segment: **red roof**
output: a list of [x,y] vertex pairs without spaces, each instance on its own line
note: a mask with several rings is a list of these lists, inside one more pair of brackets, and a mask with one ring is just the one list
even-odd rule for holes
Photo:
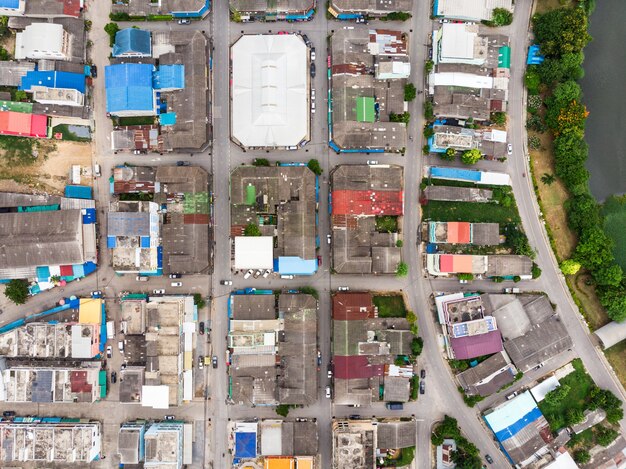
[[348,214],[359,215],[402,215],[403,211],[403,191],[379,191],[365,190],[361,191],[341,190],[336,190],[332,192],[332,211],[333,215],[344,215]]
[[80,13],[80,0],[62,0],[64,4],[63,13],[70,16],[78,17]]
[[484,334],[454,338],[450,337],[450,342],[456,359],[469,359],[495,353],[502,351],[503,346],[500,331],[496,330]]
[[455,244],[470,244],[470,222],[447,222],[447,242]]
[[87,382],[87,371],[72,371],[70,374],[70,378],[71,392],[78,393],[92,393],[92,385]]
[[47,138],[48,120],[47,116],[24,113],[20,113],[11,111],[0,111],[0,134],[7,135],[43,138]]
[[349,293],[338,293],[333,296],[332,311],[332,317],[336,320],[364,320],[370,317],[374,317],[374,307],[372,294],[367,292],[353,292]]
[[334,356],[333,359],[334,374],[336,379],[347,379],[370,378],[374,376],[384,376],[384,365],[370,365],[367,356],[359,355],[354,356]]

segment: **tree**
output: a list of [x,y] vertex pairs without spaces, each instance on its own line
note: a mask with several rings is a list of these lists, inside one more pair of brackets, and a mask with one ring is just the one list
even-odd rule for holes
[[569,80],[578,80],[582,78],[584,74],[582,66],[584,56],[582,52],[565,54],[559,58],[546,58],[542,64],[538,65],[537,70],[542,83],[551,86],[552,84]]
[[390,12],[384,17],[380,19],[391,21],[405,21],[412,17],[410,13],[402,12]]
[[577,101],[572,101],[566,107],[561,108],[557,117],[556,128],[552,128],[557,136],[562,133],[573,133],[581,136],[584,129],[584,126],[588,113],[585,105]]
[[490,117],[491,121],[497,125],[498,125],[502,126],[506,124],[506,112],[497,111],[496,112],[492,112]]
[[257,167],[269,167],[270,165],[270,163],[268,159],[262,158],[255,158],[253,161],[253,165]]
[[250,223],[245,227],[244,232],[244,236],[261,236],[261,232],[258,226],[254,223]]
[[278,405],[275,410],[278,415],[286,418],[289,413],[289,409],[290,409],[289,405],[283,404],[279,405]]
[[426,144],[422,147],[422,151],[423,155],[429,155],[430,151],[430,146],[427,144]]
[[205,307],[206,306],[206,302],[200,293],[195,293],[193,296],[194,301],[194,305],[196,305],[198,309],[201,309]]
[[10,54],[4,47],[0,47],[0,61],[7,61],[11,59],[11,55]]
[[415,85],[412,83],[407,83],[404,87],[404,101],[408,102],[412,101],[416,98],[417,92]]
[[425,68],[424,66],[425,75],[427,75],[431,73],[433,71],[434,67],[434,62],[431,60],[429,60],[425,62]]
[[310,159],[307,165],[310,170],[318,176],[322,174],[323,170],[318,160],[316,159]]
[[513,20],[513,13],[508,10],[504,8],[494,8],[492,12],[492,21],[486,22],[488,25],[497,27],[502,26],[510,25]]
[[28,281],[21,279],[14,279],[9,282],[5,288],[4,294],[8,299],[17,305],[25,304],[29,294]]
[[554,406],[558,405],[567,395],[570,391],[571,387],[567,384],[562,384],[546,394],[544,398],[545,403],[549,405]]
[[452,148],[447,148],[445,152],[439,154],[440,157],[445,160],[452,161],[456,158],[456,150]]
[[408,275],[408,265],[404,262],[400,262],[397,267],[396,272],[396,276],[399,277],[404,277]]
[[15,101],[24,101],[28,99],[28,96],[26,92],[22,90],[16,90],[14,96]]
[[424,116],[426,120],[432,120],[434,117],[433,107],[433,103],[430,101],[425,101],[424,104]]
[[423,339],[420,337],[415,337],[412,339],[411,346],[411,351],[413,355],[418,356],[420,355],[423,349]]
[[542,53],[547,57],[562,57],[564,54],[580,52],[591,39],[587,31],[587,16],[584,9],[580,8],[563,8],[550,11],[543,14],[538,14],[533,17],[533,30],[537,41],[541,46]]
[[527,88],[530,95],[539,95],[540,90],[539,89],[541,83],[541,79],[539,74],[535,66],[531,65],[527,69],[524,80],[526,88]]
[[423,134],[426,140],[427,139],[428,139],[434,135],[434,131],[432,127],[427,125],[427,126],[424,127]]
[[464,280],[469,281],[474,280],[474,275],[471,273],[460,273],[456,275],[459,280]]
[[626,320],[626,290],[622,287],[610,287],[598,290],[600,302],[606,310],[607,314],[612,320],[620,322]]
[[575,425],[584,421],[585,417],[582,409],[574,408],[567,410],[565,420],[566,425],[569,426]]
[[105,33],[106,32],[109,36],[110,41],[110,45],[112,48],[115,43],[115,38],[116,34],[119,30],[119,26],[115,23],[109,23],[104,26]]
[[580,464],[585,464],[589,462],[591,458],[589,451],[588,451],[584,449],[579,449],[574,452],[574,457],[573,455],[575,462],[576,462]]
[[580,270],[581,266],[581,264],[575,260],[571,259],[567,259],[560,264],[560,268],[563,274],[566,275],[574,275]]
[[482,155],[479,149],[475,148],[473,149],[464,151],[461,157],[461,161],[465,164],[468,165],[472,165],[479,161],[482,157]]
[[[457,469],[480,469],[483,467],[481,458],[475,454],[469,453],[464,446],[460,447],[458,446],[456,451],[453,451],[451,455],[452,460],[455,464]],[[471,443],[468,443],[473,446],[475,446]]]
[[578,233],[584,232],[595,226],[600,225],[600,211],[597,202],[590,193],[586,192],[569,199],[566,204],[566,208],[568,219],[568,225]]
[[408,124],[410,121],[410,113],[406,112],[405,112],[401,114],[390,113],[389,116],[390,122],[398,122]]
[[606,389],[602,389],[597,386],[593,386],[588,394],[589,398],[587,406],[589,410],[594,410],[601,408],[606,411],[612,408],[622,408],[622,404],[621,400],[610,391]]
[[601,267],[614,261],[614,257],[612,253],[613,243],[612,239],[606,235],[604,231],[598,226],[594,226],[582,233],[580,240],[574,253],[573,258],[578,261],[586,268],[593,271]]
[[624,410],[620,407],[615,407],[611,408],[605,409],[606,415],[606,419],[609,423],[616,424],[623,419],[624,415]]
[[519,255],[523,255],[531,257],[535,257],[535,253],[532,248],[531,248],[527,237],[518,224],[513,223],[505,225],[503,230],[506,237],[506,245],[510,247],[515,254]]
[[623,272],[621,267],[615,263],[603,265],[599,268],[593,272],[593,276],[596,283],[600,285],[618,287],[622,280],[623,276]]
[[541,182],[546,185],[551,185],[556,179],[554,175],[553,174],[545,173],[541,176]]
[[605,447],[609,445],[616,439],[619,434],[617,431],[611,428],[600,425],[595,426],[595,434],[596,442],[600,445]]

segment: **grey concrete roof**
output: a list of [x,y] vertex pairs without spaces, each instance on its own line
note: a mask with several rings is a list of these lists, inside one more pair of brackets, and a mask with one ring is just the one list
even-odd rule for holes
[[140,434],[139,429],[127,428],[121,427],[118,436],[118,452],[120,455],[120,462],[124,464],[137,464],[139,461],[139,442]]
[[276,319],[277,314],[274,295],[232,295],[232,310],[233,319],[238,320],[259,320]]
[[473,244],[478,245],[498,245],[500,241],[499,228],[499,223],[472,223],[473,233]]
[[386,376],[384,379],[384,387],[383,400],[389,402],[408,402],[410,391],[410,382],[408,378],[400,377]]
[[513,276],[530,275],[532,270],[533,261],[528,256],[508,255],[490,255],[488,257],[487,276]]
[[380,16],[390,12],[412,12],[413,4],[413,0],[332,0],[331,5],[333,9],[340,13],[365,13],[374,16]]
[[493,314],[504,339],[509,340],[522,336],[530,330],[532,325],[524,309],[522,303],[517,299],[514,300],[498,308]]
[[[468,395],[476,395],[487,396],[497,391],[503,386],[513,382],[515,377],[509,363],[506,359],[504,353],[500,352],[490,357],[476,366],[469,369],[457,375],[457,379]],[[505,369],[497,374],[498,370]]]
[[288,455],[316,456],[318,452],[319,439],[317,423],[308,419],[306,422],[283,422],[283,426],[290,423],[293,427],[292,435],[293,437],[292,452]]
[[0,86],[18,87],[21,83],[21,78],[26,75],[28,71],[33,71],[35,68],[35,63],[27,61],[2,61],[0,64]]
[[400,165],[379,166],[375,166],[359,164],[344,164],[336,167],[332,172],[332,186],[333,190],[361,190],[384,191],[398,191],[403,189],[403,169]]
[[396,449],[416,446],[416,428],[415,421],[411,420],[409,421],[378,422],[377,435],[377,449]]
[[441,186],[429,185],[424,191],[425,197],[429,200],[458,201],[477,202],[487,202],[491,200],[492,196],[492,191],[487,189],[469,188],[459,187]]
[[[365,378],[357,379],[335,380],[334,385],[334,393],[333,400],[335,405],[354,405],[369,406],[373,399],[373,392],[370,386],[370,380]],[[376,390],[376,399],[378,399],[378,390]]]

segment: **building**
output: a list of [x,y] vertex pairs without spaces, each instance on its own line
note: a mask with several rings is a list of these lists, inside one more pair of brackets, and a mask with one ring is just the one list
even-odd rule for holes
[[426,200],[456,201],[461,202],[487,203],[492,200],[493,195],[493,191],[486,189],[446,186],[432,185],[428,185],[422,192],[422,197]]
[[23,16],[31,18],[57,18],[61,17],[78,18],[83,9],[83,4],[82,0],[2,0],[0,3],[0,14],[4,16],[15,17]]
[[[60,280],[67,281],[82,277],[94,271],[97,261],[96,238],[96,215],[94,201],[81,199],[40,196],[25,196],[21,194],[2,193],[0,199],[0,244],[3,254],[0,258],[0,279],[37,279],[40,289],[51,288],[50,280],[52,276],[58,276]],[[0,123],[4,114],[0,112]]]
[[109,65],[105,67],[106,108],[108,114],[119,117],[140,116],[149,116],[156,115],[159,105],[152,81],[154,66],[148,64],[132,63]]
[[493,10],[495,8],[502,8],[513,11],[513,0],[464,0],[462,3],[455,0],[436,0],[433,5],[433,17],[439,17],[452,18],[462,20],[479,22],[483,20],[491,21]]
[[20,86],[22,77],[24,77],[27,73],[35,70],[36,63],[29,61],[15,61],[12,60],[8,61],[0,61],[0,86],[15,87]]
[[[403,167],[392,165],[340,165],[331,172],[331,195],[332,267],[338,274],[395,274],[401,259],[401,250],[398,246],[400,235],[403,212]],[[381,228],[376,223],[386,219],[396,225],[396,229],[391,231]]]
[[317,367],[317,301],[311,295],[298,293],[281,293],[277,303],[272,292],[256,292],[249,294],[237,292],[229,297],[229,327],[228,344],[230,360],[229,373],[231,379],[230,398],[234,403],[249,405],[310,405],[316,401],[318,376]]
[[547,446],[553,439],[548,423],[538,407],[530,392],[527,391],[486,412],[483,417],[488,426],[493,432],[502,450],[512,464],[523,467],[531,462],[537,457],[547,453]]
[[144,439],[146,428],[146,423],[142,421],[138,421],[136,422],[126,422],[121,425],[118,436],[118,453],[120,456],[120,464],[138,464],[144,461],[145,455],[145,444]]
[[503,337],[505,350],[519,371],[526,372],[566,351],[572,347],[572,341],[565,327],[553,308],[547,296],[543,295],[488,295],[486,302],[487,309],[497,320]]
[[49,125],[48,117],[44,115],[35,114],[0,110],[0,134],[5,135],[22,137],[43,138],[49,138],[51,131]]
[[455,293],[435,297],[439,321],[442,326],[447,352],[450,357],[460,360],[469,359],[492,354],[502,351],[502,339],[496,318],[486,313],[481,296],[474,294]]
[[451,439],[444,439],[443,443],[436,447],[436,469],[453,469],[456,465],[452,458],[453,452],[457,451],[457,446],[455,440]]
[[[231,200],[231,237],[235,238],[234,269],[262,268],[271,270],[282,275],[312,275],[317,271],[318,265],[316,257],[317,239],[316,209],[318,200],[318,180],[314,173],[304,165],[284,163],[279,166],[256,167],[252,166],[239,166],[231,174],[230,194]],[[246,237],[246,228],[256,228],[261,236]]]
[[428,230],[429,234],[428,239],[430,243],[441,244],[470,244],[482,246],[496,245],[500,243],[499,224],[495,223],[480,223],[458,222],[428,222]]
[[457,375],[457,378],[466,395],[479,395],[485,397],[497,392],[505,386],[514,382],[517,370],[503,351],[493,355],[487,359]]
[[435,276],[448,276],[461,273],[468,273],[476,275],[483,275],[487,277],[508,277],[512,278],[518,276],[524,279],[528,279],[532,278],[531,274],[533,263],[531,259],[526,256],[510,255],[476,255],[452,254],[426,254],[428,274]]
[[45,59],[69,61],[72,57],[71,45],[72,39],[69,34],[60,23],[34,23],[29,25],[22,31],[16,34],[15,58],[19,60],[22,59]]
[[194,391],[193,384],[193,370],[194,336],[197,332],[196,312],[192,296],[150,296],[139,294],[129,294],[121,298],[121,328],[125,331],[124,340],[124,362],[128,365],[121,375],[123,379],[120,385],[120,401],[127,403],[140,403],[145,407],[164,409],[192,400]]
[[231,12],[237,12],[243,22],[252,20],[269,21],[283,20],[292,21],[304,21],[311,20],[315,13],[315,1],[311,0],[286,0],[273,4],[266,4],[262,2],[256,2],[248,0],[230,0],[230,4]]
[[150,31],[133,28],[126,28],[117,32],[115,36],[115,42],[112,53],[113,57],[136,57],[152,57],[151,35]]
[[410,394],[410,383],[413,373],[411,366],[396,365],[397,357],[411,354],[411,343],[413,338],[408,321],[404,318],[378,318],[377,309],[374,304],[374,296],[369,292],[335,293],[332,298],[332,316],[333,320],[332,339],[332,359],[334,375],[334,403],[338,405],[368,405],[377,401],[408,402]]
[[18,89],[28,92],[33,94],[33,100],[43,104],[52,104],[74,106],[83,106],[85,103],[85,74],[60,71],[32,71],[28,72],[22,78]]
[[469,129],[464,127],[441,124],[436,122],[433,126],[434,135],[428,139],[428,143],[430,152],[439,153],[444,153],[449,148],[459,151],[464,151],[472,149],[479,149],[485,159],[495,159],[503,157],[507,154],[507,135],[506,131],[488,128],[486,129]]
[[391,13],[402,12],[413,13],[413,0],[391,0],[383,2],[372,0],[368,0],[357,2],[346,0],[332,0],[329,4],[328,9],[329,13],[339,20],[346,20],[364,17],[383,17]]
[[593,332],[599,340],[601,345],[605,349],[609,348],[625,339],[626,339],[626,322],[621,323],[613,321]]
[[0,14],[3,16],[20,16],[24,14],[26,0],[2,0],[0,3]]
[[151,152],[157,152],[162,153],[165,149],[160,127],[156,125],[143,125],[139,126],[117,126],[111,133],[111,148],[114,152],[125,151],[139,151],[144,153]]
[[210,9],[211,0],[161,0],[156,4],[150,0],[137,0],[132,2],[122,3],[122,2],[113,4],[112,9],[112,13],[125,13],[135,17],[146,17],[152,15],[171,15],[175,18],[184,18],[199,19],[205,17],[208,13]]
[[182,469],[184,463],[188,464],[192,461],[183,462],[184,452],[184,423],[180,422],[165,421],[151,424],[144,435],[145,461],[143,465],[144,468],[165,469]]
[[[489,69],[496,69],[505,62],[510,60],[510,50],[507,37],[493,34],[480,34],[480,27],[474,24],[458,23],[445,23],[432,33],[433,52],[433,61],[436,65],[453,64],[460,64]],[[480,70],[477,68],[465,67],[457,70]],[[444,65],[443,69],[448,69]]]
[[399,31],[356,29],[338,29],[331,37],[331,111],[332,121],[329,126],[329,146],[337,152],[402,152],[406,146],[407,132],[405,122],[392,122],[392,115],[402,115],[405,111],[404,86],[410,74],[410,63],[408,53],[408,35]]
[[0,420],[0,459],[5,462],[28,462],[32,461],[38,464],[53,463],[63,464],[68,463],[89,463],[100,458],[102,439],[100,422],[77,419],[68,419],[56,417],[17,417],[12,420]]
[[301,36],[296,34],[287,34],[277,35],[266,34],[262,35],[244,35],[231,46],[231,139],[244,148],[283,148],[296,147],[310,140],[310,93],[309,50]]
[[469,182],[479,185],[511,186],[511,177],[506,173],[501,173],[497,172],[476,170],[460,168],[427,166],[425,170],[426,177],[434,179],[438,179]]

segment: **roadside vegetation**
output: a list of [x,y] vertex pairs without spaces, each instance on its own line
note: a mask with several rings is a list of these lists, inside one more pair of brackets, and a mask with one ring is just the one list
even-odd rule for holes
[[373,296],[373,303],[378,309],[378,317],[388,317],[405,318],[407,315],[407,310],[405,305],[403,295],[392,295],[377,295]]
[[444,418],[434,429],[431,436],[431,443],[435,446],[442,445],[445,439],[454,439],[458,449],[452,453],[452,461],[460,468],[478,468],[482,467],[482,462],[480,458],[479,452],[477,447],[463,436],[457,422],[457,420],[445,414]]

